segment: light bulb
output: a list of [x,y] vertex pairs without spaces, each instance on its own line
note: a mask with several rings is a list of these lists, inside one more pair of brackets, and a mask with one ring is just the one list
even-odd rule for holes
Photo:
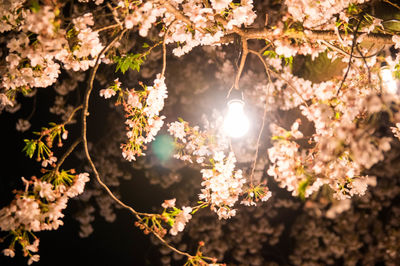
[[396,94],[398,89],[397,90],[397,85],[396,81],[393,77],[393,75],[390,69],[386,67],[382,67],[384,68],[381,68],[381,76],[383,84],[388,92],[394,94]]
[[235,99],[228,102],[228,109],[227,114],[224,121],[223,128],[224,132],[231,137],[238,138],[244,136],[247,132],[249,128],[250,123],[244,112],[244,102],[241,100]]

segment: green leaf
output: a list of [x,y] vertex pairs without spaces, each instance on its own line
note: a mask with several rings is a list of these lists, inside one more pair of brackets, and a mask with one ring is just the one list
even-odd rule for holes
[[174,220],[170,218],[168,218],[167,223],[169,225],[172,227],[174,224]]
[[263,55],[270,58],[276,58],[277,56],[276,52],[272,50],[268,50],[264,51]]
[[284,58],[286,67],[288,64],[291,68],[293,64],[293,57],[292,56],[290,57],[285,57],[282,56],[282,58]]
[[387,30],[394,32],[400,32],[400,20],[394,19],[390,19],[392,20],[389,20],[382,22],[383,27]]
[[35,13],[39,11],[40,10],[40,6],[38,1],[37,0],[33,0],[32,2],[31,0],[31,4],[30,8],[32,12],[33,11]]
[[358,14],[362,11],[361,8],[360,8],[355,4],[350,4],[348,8],[348,12],[352,15],[356,15]]
[[33,140],[24,139],[24,141],[26,144],[22,151],[25,152],[26,156],[29,156],[27,157],[32,158],[36,149],[36,142],[37,141]]
[[143,59],[147,59],[146,58],[145,54],[133,54],[131,53],[127,55],[122,57],[115,56],[113,60],[117,63],[116,72],[119,70],[124,74],[128,69],[132,69],[138,71],[139,73],[140,69],[140,66],[144,63]]
[[400,79],[400,64],[397,64],[395,68],[395,70],[394,75],[396,79]]
[[151,47],[146,43],[144,43],[142,47],[145,48]]
[[298,189],[298,193],[299,197],[303,200],[305,200],[305,195],[306,189],[310,183],[310,179],[308,178],[306,178],[306,179],[300,182]]

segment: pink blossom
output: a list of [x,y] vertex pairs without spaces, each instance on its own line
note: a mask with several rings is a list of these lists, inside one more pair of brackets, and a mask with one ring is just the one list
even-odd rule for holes
[[113,89],[107,88],[109,89],[104,89],[100,90],[100,96],[105,98],[106,99],[111,98],[111,97],[116,95],[116,93]]
[[186,143],[185,135],[186,137],[185,129],[185,125],[183,122],[179,122],[178,121],[168,124],[168,132],[175,137],[179,139],[184,143]]
[[192,217],[193,216],[189,213],[193,212],[191,207],[182,207],[182,211],[175,217],[174,223],[172,227],[169,232],[170,232],[171,235],[177,235],[178,232],[182,232],[184,229],[186,224]]
[[11,257],[12,259],[15,255],[15,253],[13,249],[11,249],[7,248],[9,249],[4,249],[3,252],[4,255],[7,256]]
[[176,199],[174,198],[175,199],[165,200],[164,202],[161,206],[166,209],[167,208],[171,208],[175,207],[175,205]]

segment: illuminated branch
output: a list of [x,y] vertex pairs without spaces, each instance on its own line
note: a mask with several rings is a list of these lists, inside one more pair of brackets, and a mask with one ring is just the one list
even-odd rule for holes
[[263,115],[262,122],[257,140],[256,147],[256,151],[254,156],[253,163],[250,176],[250,184],[252,188],[253,186],[253,181],[254,173],[258,156],[259,149],[261,140],[261,138],[265,124],[266,117],[267,111],[268,98],[269,94],[267,94],[267,96],[265,100],[264,110]]
[[25,120],[29,120],[28,121],[32,118],[36,111],[37,99],[37,92],[34,96],[33,103],[32,111],[31,112]]
[[166,67],[166,39],[169,32],[171,28],[175,22],[174,20],[168,27],[166,30],[162,43],[163,55],[163,65],[161,75],[163,77],[165,73]]
[[71,113],[67,119],[62,125],[66,125],[66,124],[70,123],[74,116],[76,112],[83,108],[83,105],[79,105],[81,106],[76,107]]
[[78,138],[68,149],[63,155],[59,161],[58,162],[54,170],[54,171],[57,175],[59,169],[65,160],[74,150],[79,144],[82,140],[82,138]]
[[[298,39],[307,39],[315,41],[321,40],[328,41],[334,41],[338,39],[334,31],[312,30],[307,29],[303,31],[298,31],[291,29],[291,31],[284,32],[281,36],[284,37]],[[273,34],[273,31],[265,28],[261,29],[253,28],[247,29],[239,29],[236,33],[245,38],[250,39],[275,39],[277,36]],[[363,41],[384,45],[386,44],[393,45],[392,35],[386,34],[375,33],[371,33],[363,38]],[[223,41],[231,41],[234,39],[229,35],[224,37]],[[345,32],[340,31],[341,34],[345,34]]]
[[118,25],[122,31],[123,29],[124,28],[122,23],[121,22],[118,17],[118,14],[114,8],[113,9],[110,3],[107,3],[107,7],[109,8],[112,13],[114,19],[117,23],[117,27]]
[[266,70],[267,74],[269,73],[267,72],[272,72],[276,77],[286,82],[289,88],[290,88],[298,95],[305,105],[306,106],[308,107],[308,105],[306,101],[298,91],[291,83],[290,81],[289,81],[285,78],[278,72],[273,70],[274,69],[269,68],[261,54],[256,51],[252,50],[249,49],[248,51],[253,54],[255,54],[260,60],[263,64]]
[[353,39],[350,56],[348,66],[345,74],[342,80],[338,90],[337,91],[336,95],[339,95],[341,89],[348,75],[349,71],[351,67],[352,62],[353,52],[357,42],[357,35],[359,27],[362,21],[362,18],[361,18],[358,23],[355,30],[353,35]]
[[[324,41],[321,41],[323,44],[336,51],[337,52],[338,52],[345,56],[349,57],[350,55],[351,54],[338,47],[328,42],[323,40]],[[376,56],[385,48],[385,44],[379,51],[374,53],[375,54],[367,55],[362,55],[358,56],[353,54],[353,58],[361,59],[365,58],[371,58]]]
[[97,29],[98,30],[94,30],[94,31],[99,32],[104,31],[109,29],[113,29],[120,26],[119,24],[115,24],[107,26]]
[[[265,28],[239,28],[234,26],[232,31],[228,31],[226,35],[221,38],[221,43],[229,43],[234,41],[234,35],[236,34],[245,39],[261,39],[268,40],[275,39],[278,37],[273,30]],[[314,41],[337,41],[338,37],[334,31],[322,30],[314,30],[306,29],[302,31],[291,29],[279,35],[280,38],[284,37],[298,39],[306,39]],[[173,6],[168,1],[163,0],[154,2],[158,2],[166,8],[168,12],[172,13],[176,18],[202,33],[206,33],[205,29],[195,27],[192,21],[179,10]],[[393,45],[392,35],[379,33],[370,33],[363,38],[364,41],[377,44],[384,45],[388,44]],[[215,20],[221,24],[226,25],[225,19],[220,16],[215,16]],[[343,31],[339,31],[340,34],[347,34]]]
[[195,27],[192,22],[188,17],[184,15],[177,9],[171,5],[168,1],[162,0],[160,1],[159,1],[170,13],[174,14],[175,18],[184,22],[192,27],[202,33],[206,33],[206,31],[204,29]]
[[382,0],[385,2],[395,7],[400,10],[400,6],[388,0]]
[[[103,49],[98,55],[94,66],[91,72],[87,89],[85,95],[82,116],[82,136],[84,147],[85,154],[88,161],[98,182],[104,189],[114,201],[124,208],[129,210],[139,221],[143,218],[140,216],[152,216],[152,214],[142,213],[138,212],[134,209],[124,203],[115,196],[104,182],[102,181],[95,165],[91,158],[88,148],[87,137],[87,121],[89,101],[90,95],[93,88],[94,79],[99,66],[100,59],[102,55],[106,52],[114,45],[116,41],[120,40],[127,31],[127,29],[122,31],[106,46]],[[185,256],[190,260],[194,259],[197,257],[185,252],[179,250],[172,246],[156,232],[150,227],[146,224],[143,224],[149,232],[151,232],[167,247],[177,253],[181,255]],[[203,259],[213,261],[213,258],[203,257]]]
[[356,48],[358,52],[361,56],[366,67],[368,72],[368,81],[370,85],[371,83],[371,74],[370,67],[369,67],[365,56],[363,56],[361,49],[360,50],[359,45],[356,45]]
[[242,39],[242,54],[241,61],[239,66],[238,71],[236,76],[234,85],[235,89],[239,90],[239,83],[241,74],[243,70],[248,53],[248,46],[247,41],[246,39]]

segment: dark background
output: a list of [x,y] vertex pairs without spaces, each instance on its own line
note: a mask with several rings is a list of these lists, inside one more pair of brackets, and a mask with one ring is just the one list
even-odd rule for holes
[[[32,265],[157,265],[158,247],[151,243],[148,236],[144,235],[139,229],[134,226],[135,219],[127,210],[116,209],[117,218],[114,223],[108,223],[101,217],[97,215],[93,224],[94,231],[88,238],[80,238],[78,234],[79,230],[79,223],[71,216],[79,209],[77,200],[70,199],[67,207],[63,212],[66,216],[62,219],[64,223],[58,230],[38,232],[36,235],[40,238],[39,253],[41,257],[39,262]],[[31,121],[32,127],[27,131],[23,133],[16,131],[15,126],[18,118],[25,118],[31,113],[33,105],[33,98],[20,97],[23,108],[14,114],[4,112],[0,115],[1,135],[0,142],[1,148],[0,167],[1,171],[0,186],[0,208],[8,205],[15,195],[11,192],[15,189],[22,189],[21,177],[29,178],[33,175],[40,175],[40,164],[21,153],[24,146],[23,138],[35,138],[31,131],[39,131],[41,126],[45,126],[49,121],[60,122],[59,118],[48,113],[49,102],[53,102],[54,93],[52,88],[40,88],[37,97],[36,109]],[[165,192],[157,186],[150,185],[142,172],[133,170],[135,176],[130,181],[121,180],[121,191],[122,199],[139,210],[148,211],[154,206],[160,205],[165,196]],[[96,115],[89,118],[89,137],[94,141],[98,141],[106,129],[102,123],[107,107],[96,101]],[[16,256],[11,258],[0,255],[0,265],[26,265],[27,259],[23,257],[18,245],[16,245]],[[80,124],[68,126],[70,134],[63,148],[59,149],[55,148],[58,159],[67,146],[73,142],[75,136],[79,133]],[[75,156],[70,156],[63,165],[63,169],[75,168],[79,172],[84,170],[75,167],[84,165]],[[1,250],[7,247],[10,239],[6,239],[4,244],[0,244]],[[90,183],[95,182],[92,175]],[[1,232],[1,237],[5,236],[4,232]]]

